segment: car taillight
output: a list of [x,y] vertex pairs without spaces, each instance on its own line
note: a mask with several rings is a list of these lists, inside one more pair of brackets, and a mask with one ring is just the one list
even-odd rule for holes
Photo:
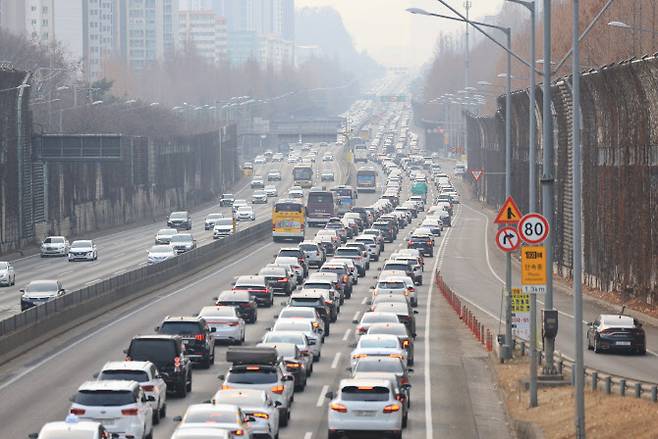
[[392,413],[396,412],[400,410],[400,405],[396,403],[395,404],[391,404],[384,407],[383,412],[384,413]]
[[430,245],[432,244],[432,241],[427,241],[427,244]]
[[196,334],[195,336],[195,340],[200,341],[205,341],[205,335],[203,334]]
[[174,360],[174,370],[175,372],[179,372],[180,370],[181,362],[180,357],[175,357]]
[[248,303],[244,303],[240,304],[240,307],[245,308],[251,307],[250,306],[250,304]]
[[332,305],[333,303],[333,301],[331,300],[325,300],[325,304],[328,305]]
[[285,283],[289,282],[288,281],[288,279],[286,278],[285,278],[278,279],[278,282]]
[[298,363],[287,362],[286,365],[287,368],[292,369],[297,369],[301,367],[302,366]]
[[239,322],[228,322],[227,325],[231,327],[234,327],[239,325]]
[[408,242],[408,245],[412,245],[413,243],[412,239],[411,241],[410,239]]
[[71,408],[70,411],[71,414],[79,416],[83,415],[87,412],[86,411],[85,409],[77,408]]
[[388,357],[392,358],[396,358],[401,359],[402,357],[402,355],[400,354],[389,354]]
[[278,394],[282,394],[284,390],[284,386],[282,385],[275,385],[277,386],[273,386],[271,389],[272,392]]
[[128,409],[122,409],[121,412],[123,416],[137,416],[138,414],[138,409],[136,408],[132,408]]
[[406,377],[402,377],[400,381],[401,386],[402,385],[409,384],[409,379]]
[[316,329],[320,328],[320,324],[317,322],[312,322],[312,326],[315,330]]
[[228,385],[224,384],[222,386],[222,390],[228,390],[232,389],[232,387]]
[[145,392],[152,392],[154,390],[154,386],[152,385],[143,385],[142,388]]
[[231,432],[233,436],[244,436],[245,433],[244,430],[240,429],[238,429]]
[[331,403],[330,405],[330,409],[337,412],[342,413],[347,413],[347,408],[345,405],[338,403]]
[[266,413],[260,412],[256,412],[251,415],[257,418],[265,419],[269,419],[269,415]]
[[366,354],[354,354],[353,356],[352,354],[352,359],[359,359],[368,357],[368,355]]
[[403,340],[402,344],[403,348],[407,348],[411,345],[410,344],[409,340]]
[[367,328],[360,326],[358,328],[357,326],[356,332],[359,334],[365,334],[367,332]]
[[348,281],[348,277],[347,275],[343,275],[343,282],[347,282]]

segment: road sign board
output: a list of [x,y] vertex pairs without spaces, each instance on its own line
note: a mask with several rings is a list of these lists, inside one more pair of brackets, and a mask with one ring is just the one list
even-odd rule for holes
[[505,201],[503,205],[500,209],[493,223],[500,224],[515,224],[519,222],[522,216],[517,204],[510,195]]
[[546,293],[546,285],[523,285],[523,289],[524,293],[528,294],[532,294],[543,295]]
[[470,172],[476,182],[479,181],[479,180],[484,172],[484,170],[482,169],[471,169]]
[[510,252],[516,250],[520,245],[520,239],[518,235],[518,231],[513,227],[502,227],[504,228],[499,229],[496,235],[496,244],[502,251],[506,252]]
[[521,249],[521,281],[522,285],[546,285],[547,281],[546,264],[546,252],[544,246],[523,246]]
[[530,336],[530,296],[524,293],[518,288],[512,288],[512,301],[511,305],[512,317],[512,334],[525,340],[529,340]]
[[536,213],[529,213],[522,217],[518,225],[518,230],[522,240],[529,244],[540,244],[547,238],[549,231],[549,224],[547,220],[543,215]]

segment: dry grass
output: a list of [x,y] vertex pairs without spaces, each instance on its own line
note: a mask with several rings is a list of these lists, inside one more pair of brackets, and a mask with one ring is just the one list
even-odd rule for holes
[[[528,405],[529,395],[520,384],[520,380],[527,379],[529,374],[527,357],[504,364],[496,364],[496,372],[509,414],[513,419],[531,422],[540,427],[546,439],[566,439],[575,437],[575,410],[573,388],[569,386],[556,388],[540,388],[538,395],[539,407],[530,409]],[[608,396],[601,392],[593,392],[586,390],[586,433],[588,437],[617,439],[626,438],[638,439],[645,438],[658,438],[658,404],[645,400],[639,400],[632,397]]]

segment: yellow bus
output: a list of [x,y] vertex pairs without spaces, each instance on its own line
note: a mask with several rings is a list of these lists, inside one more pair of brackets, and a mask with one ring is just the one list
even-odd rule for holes
[[304,240],[305,228],[305,209],[302,201],[290,199],[283,199],[276,202],[273,207],[272,214],[272,234],[274,242],[285,240],[295,240],[300,242]]

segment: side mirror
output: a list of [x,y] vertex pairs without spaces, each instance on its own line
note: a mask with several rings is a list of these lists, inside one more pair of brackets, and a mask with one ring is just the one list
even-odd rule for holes
[[223,381],[224,379],[225,381],[225,375],[221,374],[219,376],[218,374],[218,379]]
[[161,327],[157,326],[154,328],[155,332],[159,332],[160,328]]
[[19,289],[20,294],[21,293],[25,293],[25,289]]
[[155,402],[155,397],[151,395],[150,395],[146,397],[146,400],[150,402]]
[[129,353],[128,352],[127,348],[126,350],[125,348],[122,352],[125,354]]
[[356,320],[352,320],[353,325],[354,324],[358,324],[359,322],[359,321],[355,319]]
[[244,422],[248,422],[246,423],[252,422],[250,423],[256,422],[256,418],[252,416],[246,416],[243,421]]
[[414,332],[413,334],[412,332],[412,337],[415,338],[416,338],[417,334]]
[[357,343],[353,343],[349,345],[349,347],[354,348],[358,347],[357,346]]
[[93,376],[92,374],[93,378],[97,379],[99,375],[98,371],[97,373],[94,373]]
[[408,368],[407,370],[409,373],[413,373],[414,371],[414,369],[412,368]]
[[352,372],[352,368],[350,367],[346,367],[345,371],[346,370],[348,372]]
[[275,407],[279,407],[283,404],[279,401],[275,401],[274,404]]
[[414,315],[415,314],[419,314],[420,313],[416,310],[413,310]]
[[216,332],[217,328],[215,327],[211,327],[210,330],[211,334],[212,333]]
[[368,288],[371,290],[372,290],[376,288],[376,287],[377,286],[373,285]]
[[202,403],[206,404],[210,404],[215,402],[211,400],[207,400]]
[[172,419],[172,420],[177,423],[178,423],[182,422],[182,418],[181,416],[177,416]]
[[278,319],[279,317],[279,315],[274,315],[274,319]]
[[75,395],[71,395],[69,398],[70,403],[71,402],[75,402]]
[[325,394],[325,398],[330,399],[334,399],[335,397],[335,393],[330,391]]
[[290,375],[286,375],[282,377],[282,381],[286,382],[293,381],[294,379],[294,377]]
[[28,438],[33,439],[38,439],[38,433],[30,433],[29,435],[28,433]]
[[412,387],[412,385],[410,384],[403,384],[401,387],[406,390],[411,389]]

